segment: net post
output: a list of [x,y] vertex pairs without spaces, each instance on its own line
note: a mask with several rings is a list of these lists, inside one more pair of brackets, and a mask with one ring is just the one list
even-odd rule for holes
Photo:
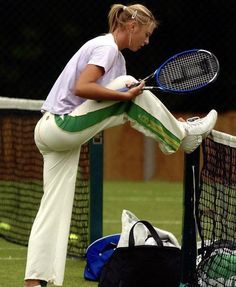
[[182,249],[181,280],[180,287],[188,286],[192,286],[194,282],[195,273],[196,269],[197,245],[196,238],[196,231],[195,208],[195,202],[196,194],[199,184],[199,173],[200,151],[200,147],[198,147],[193,153],[184,155],[184,179],[183,190],[184,194],[183,199],[183,216],[182,239]]
[[89,219],[89,242],[91,243],[102,236],[103,230],[103,171],[103,133],[101,132],[91,139],[89,143],[90,163],[90,205],[89,209],[90,214]]

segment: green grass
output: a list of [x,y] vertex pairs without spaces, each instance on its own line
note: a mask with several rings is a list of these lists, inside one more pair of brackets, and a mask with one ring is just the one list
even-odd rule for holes
[[[150,221],[155,226],[170,231],[181,241],[182,221],[182,184],[178,183],[152,182],[105,182],[104,187],[104,220],[103,227],[105,235],[121,232],[121,218],[122,210],[127,209],[134,213],[138,218]],[[10,243],[0,238],[0,287],[22,287],[25,267],[27,248]],[[86,261],[80,259],[76,259],[67,258],[64,285],[64,287],[92,287],[97,286],[97,282],[91,282],[83,279],[83,272]]]

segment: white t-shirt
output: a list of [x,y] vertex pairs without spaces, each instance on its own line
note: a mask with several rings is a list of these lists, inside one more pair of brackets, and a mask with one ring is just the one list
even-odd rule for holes
[[81,71],[85,68],[87,64],[92,64],[103,67],[105,71],[104,75],[98,80],[99,85],[105,86],[117,77],[126,74],[126,67],[125,60],[123,56],[115,42],[112,34],[106,34],[90,40],[83,45],[70,60],[56,81],[42,107],[42,111],[48,111],[52,113],[61,115],[70,113],[73,109],[85,101],[86,99],[74,95],[74,88],[76,80],[79,78]]

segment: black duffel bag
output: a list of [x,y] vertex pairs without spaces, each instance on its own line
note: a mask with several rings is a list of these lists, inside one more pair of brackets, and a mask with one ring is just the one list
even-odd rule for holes
[[[104,266],[102,270],[98,287],[174,287],[178,287],[180,283],[181,255],[181,250],[176,247],[164,246],[162,241],[153,226],[149,222],[140,220],[135,223],[132,227],[129,234],[129,247],[118,247]],[[135,246],[134,237],[134,226],[139,223],[144,224],[158,245],[143,245]]]

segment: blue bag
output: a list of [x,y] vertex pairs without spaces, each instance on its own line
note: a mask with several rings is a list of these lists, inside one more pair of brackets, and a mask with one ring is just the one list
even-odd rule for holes
[[101,271],[104,265],[108,260],[111,256],[116,248],[120,238],[120,234],[112,234],[114,235],[109,235],[96,240],[96,241],[89,245],[86,251],[86,264],[84,272],[84,278],[88,280],[95,281],[99,281]]

